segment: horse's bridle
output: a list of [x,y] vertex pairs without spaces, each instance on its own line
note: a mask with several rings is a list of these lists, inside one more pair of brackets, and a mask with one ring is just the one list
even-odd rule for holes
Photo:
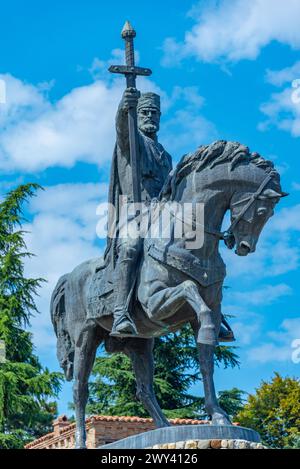
[[256,199],[260,196],[263,190],[273,177],[275,173],[272,170],[266,177],[263,181],[259,187],[256,192],[255,192],[250,196],[236,202],[231,205],[231,207],[238,205],[248,200],[248,202],[243,208],[237,216],[230,225],[228,229],[222,232],[215,231],[210,232],[206,230],[204,230],[208,233],[213,234],[223,240],[228,248],[231,249],[234,247],[235,242],[233,232],[233,230],[238,223],[243,217],[247,211],[252,205]]
[[[255,201],[259,197],[266,186],[270,181],[276,173],[272,170],[266,177],[261,184],[257,190],[250,196],[240,200],[232,204],[231,203],[231,207],[238,205],[244,202],[249,201],[243,208],[237,216],[230,225],[228,229],[222,232],[217,230],[209,229],[205,228],[204,225],[197,223],[195,224],[204,227],[204,232],[211,235],[215,236],[221,240],[223,240],[228,248],[231,249],[234,247],[235,241],[233,231],[234,228],[242,218]],[[178,218],[182,223],[183,221],[179,217],[172,213],[175,218]]]

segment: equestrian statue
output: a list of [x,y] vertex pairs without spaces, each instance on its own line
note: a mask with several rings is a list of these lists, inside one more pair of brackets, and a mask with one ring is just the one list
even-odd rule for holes
[[[57,356],[67,380],[74,380],[73,393],[76,417],[76,448],[85,448],[85,409],[88,397],[88,382],[98,348],[103,342],[107,352],[124,352],[131,360],[136,379],[137,397],[143,404],[158,428],[170,425],[160,408],[153,390],[153,348],[155,338],[178,330],[188,323],[192,326],[199,355],[199,364],[203,381],[206,411],[214,425],[231,425],[229,417],[219,404],[216,395],[213,378],[215,349],[220,341],[228,342],[234,340],[234,335],[221,310],[222,291],[226,268],[219,252],[219,245],[222,241],[240,257],[254,252],[261,232],[281,197],[288,195],[281,190],[279,174],[272,163],[240,143],[220,140],[207,145],[202,145],[193,152],[185,154],[173,170],[171,157],[157,140],[160,118],[160,97],[154,93],[140,93],[136,88],[136,75],[151,75],[150,69],[135,66],[133,41],[135,32],[127,21],[121,34],[125,42],[126,65],[110,66],[110,72],[125,74],[126,87],[116,115],[116,143],[112,161],[109,195],[109,203],[113,210],[109,211],[107,244],[104,256],[86,261],[58,280],[51,299],[51,318],[57,338]],[[184,218],[185,206],[202,208],[202,216],[197,218],[195,209],[182,231],[176,228]],[[223,219],[228,210],[231,216],[230,226],[225,231],[221,231]],[[161,231],[161,219],[168,220],[168,235]],[[143,222],[150,210],[152,215]],[[128,213],[127,206],[134,208]]]

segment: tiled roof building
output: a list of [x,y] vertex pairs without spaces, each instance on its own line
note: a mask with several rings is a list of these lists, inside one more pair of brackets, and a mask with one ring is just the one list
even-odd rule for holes
[[[120,439],[140,433],[155,429],[152,419],[146,418],[119,416],[92,416],[86,420],[87,440],[87,447],[90,449],[96,448],[107,443],[110,443]],[[53,432],[46,435],[26,445],[25,449],[69,449],[74,448],[75,434],[75,423],[70,423],[66,416],[59,416],[53,423]],[[181,419],[169,419],[170,423],[174,425],[192,425],[207,424],[208,422],[203,420]]]

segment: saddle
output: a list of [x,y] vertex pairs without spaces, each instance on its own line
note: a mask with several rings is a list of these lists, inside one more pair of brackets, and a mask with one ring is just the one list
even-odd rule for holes
[[184,273],[204,287],[207,287],[215,283],[223,281],[226,275],[226,267],[220,255],[214,256],[214,258],[208,259],[200,259],[195,256],[189,251],[175,244],[169,246],[167,241],[159,240],[145,240],[145,248],[150,256],[156,260],[172,267]]
[[[184,273],[204,287],[207,287],[215,283],[223,281],[226,275],[226,267],[220,255],[212,259],[200,260],[188,251],[175,245],[168,246],[167,243],[160,240],[146,240],[144,242],[144,248],[151,257]],[[109,301],[111,301],[111,295],[114,289],[114,271],[112,263],[104,263],[97,267],[91,281],[88,296],[88,319],[92,319],[111,314],[110,309],[106,307],[105,297],[107,296]],[[233,332],[222,314],[222,322],[226,327],[221,326],[219,340],[225,342],[235,341]],[[141,319],[148,324],[149,319],[143,314]],[[134,297],[136,296],[136,292],[134,292]]]
[[110,313],[105,306],[105,301],[100,301],[100,298],[104,297],[110,293],[114,290],[112,262],[106,264],[105,262],[96,268],[94,273],[92,277],[88,293],[87,308],[87,313],[88,318],[96,318]]

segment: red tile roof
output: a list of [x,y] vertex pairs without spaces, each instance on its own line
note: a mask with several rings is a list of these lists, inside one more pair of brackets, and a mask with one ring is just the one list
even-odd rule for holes
[[[153,423],[153,419],[149,418],[143,418],[131,416],[108,416],[96,415],[90,417],[86,419],[86,425],[91,424],[95,422],[102,421],[127,422],[149,423]],[[206,420],[184,419],[177,418],[175,419],[169,419],[169,422],[174,425],[190,425],[206,424],[210,423]],[[51,432],[29,443],[24,447],[28,449],[38,444],[51,439],[55,436],[54,432]],[[76,425],[75,422],[67,426],[64,426],[60,431],[60,435],[66,433],[75,428]],[[64,415],[57,418],[55,422],[60,421],[65,421]]]

